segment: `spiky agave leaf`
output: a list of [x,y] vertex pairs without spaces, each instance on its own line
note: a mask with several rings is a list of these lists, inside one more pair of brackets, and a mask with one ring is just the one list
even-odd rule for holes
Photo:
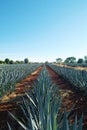
[[73,125],[73,130],[77,130],[77,116],[76,114],[75,119]]
[[7,121],[8,129],[11,130],[12,130],[12,129],[9,123]]
[[18,118],[11,113],[10,112],[8,113],[12,116],[10,117],[14,117],[12,118],[15,119],[21,127],[25,130],[29,130]]
[[64,112],[64,115],[62,123],[62,129],[60,130],[69,130],[69,126],[67,118],[66,112]]
[[82,126],[83,120],[83,113],[79,121],[78,128],[77,130],[82,130]]
[[[36,129],[38,128],[38,117],[37,117],[37,110],[35,104],[32,98],[32,100],[30,99],[30,97],[28,96],[28,99],[26,100],[25,99],[23,99],[24,100],[24,105],[20,107],[21,107],[24,113],[25,117],[27,119],[27,124],[26,123],[27,127],[30,127],[31,129],[35,129],[32,127],[32,123],[34,127],[35,127]],[[27,100],[29,100],[27,101]],[[28,94],[27,94],[28,95]]]

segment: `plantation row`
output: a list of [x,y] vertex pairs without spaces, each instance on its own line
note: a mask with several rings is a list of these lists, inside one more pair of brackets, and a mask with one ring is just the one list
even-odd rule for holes
[[[20,127],[19,129],[22,130],[82,130],[82,116],[79,120],[78,122],[77,117],[76,115],[75,120],[73,124],[70,124],[67,118],[69,114],[69,112],[65,113],[67,112],[62,113],[58,113],[61,103],[58,86],[52,84],[51,80],[45,66],[44,67],[39,75],[37,79],[37,81],[34,85],[32,90],[26,93],[26,97],[24,99],[22,105],[21,103],[22,116],[18,117],[11,113],[9,113],[14,119],[15,120],[16,120]],[[13,130],[14,129],[14,125],[13,127],[8,121],[8,124],[9,130]]]
[[77,66],[82,67],[87,67],[87,63],[66,63],[68,64],[63,64],[65,65],[73,67],[79,67]]
[[61,67],[63,66],[57,66],[52,64],[48,64],[48,66],[52,68],[57,74],[58,72],[58,76],[59,75],[65,79],[72,84],[77,91],[84,92],[84,95],[87,95],[87,71],[85,70],[77,70],[73,68]]
[[24,78],[29,74],[35,70],[37,70],[35,69],[41,65],[42,64],[15,64],[13,65],[0,65],[0,98],[4,95],[8,93],[13,91],[15,87],[15,84]]

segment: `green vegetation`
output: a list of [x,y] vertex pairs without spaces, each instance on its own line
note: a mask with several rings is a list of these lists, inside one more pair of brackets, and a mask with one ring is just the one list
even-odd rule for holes
[[84,60],[86,64],[87,62],[87,56],[84,56]]
[[25,64],[29,63],[29,62],[28,58],[25,58],[24,61]]
[[56,61],[56,63],[61,64],[63,60],[61,58],[57,58]]
[[58,66],[52,64],[48,64],[54,71],[58,73],[58,75],[59,75],[65,79],[73,85],[74,89],[78,91],[79,93],[79,91],[83,93],[85,95],[87,95],[87,71],[85,70],[77,70],[73,68]]
[[67,57],[69,58],[65,58],[67,59],[63,62],[67,64],[68,63],[75,63],[76,62],[76,58],[74,57]]
[[84,63],[84,60],[81,58],[79,58],[77,62],[78,63]]
[[[34,83],[33,88],[31,91],[27,91],[26,95],[22,100],[22,104],[20,107],[23,114],[19,118],[18,116],[11,113],[9,113],[18,123],[20,126],[20,130],[82,130],[82,123],[83,117],[81,117],[77,122],[77,116],[76,116],[73,124],[70,124],[70,122],[68,118],[69,113],[65,112],[61,113],[59,113],[59,110],[61,106],[61,98],[59,94],[59,90],[57,85],[53,84],[52,82],[47,71],[45,66],[44,65],[43,69],[39,75],[36,82]],[[43,64],[27,64],[27,61],[26,64],[15,64],[11,65],[7,64],[1,64],[0,67],[0,98],[4,95],[9,93],[12,92],[15,88],[15,84],[24,78],[29,74],[34,71],[37,67],[41,66]],[[87,86],[87,73],[86,71],[76,70],[72,68],[66,67],[57,66],[46,62],[47,66],[48,65],[56,72],[65,79],[71,83],[78,92],[84,92],[84,95],[87,95],[87,90],[86,92]],[[13,130],[13,128],[9,122],[7,122],[9,130]]]
[[25,64],[30,63],[28,58],[25,58],[24,61],[18,61],[20,60],[15,61],[11,59],[7,58],[6,57],[4,61],[2,60],[0,60],[0,64]]
[[[43,69],[37,80],[37,81],[34,85],[32,90],[26,93],[26,98],[23,99],[23,105],[22,103],[21,107],[24,117],[19,118],[11,113],[9,113],[18,123],[21,127],[20,130],[54,130],[82,130],[82,118],[83,120],[82,116],[79,121],[77,121],[77,117],[76,115],[75,120],[73,124],[69,124],[68,118],[67,120],[68,113],[64,112],[64,115],[63,118],[61,118],[63,114],[63,113],[58,113],[59,107],[60,109],[61,102],[59,93],[58,88],[59,87],[53,84],[52,83],[47,72],[45,68],[43,68]],[[9,130],[13,130],[12,129],[9,123],[8,124]]]
[[11,65],[7,65],[3,64],[5,65],[0,65],[0,98],[4,95],[8,93],[13,91],[15,87],[15,84],[19,81],[21,80],[36,69],[36,68],[40,66],[42,64],[19,64],[15,65],[17,64]]
[[84,58],[78,58],[76,61],[76,58],[72,56],[71,57],[67,57],[63,62],[62,58],[57,58],[56,61],[57,64],[63,64],[69,66],[75,67],[79,66],[83,67],[87,67],[87,56],[84,56]]

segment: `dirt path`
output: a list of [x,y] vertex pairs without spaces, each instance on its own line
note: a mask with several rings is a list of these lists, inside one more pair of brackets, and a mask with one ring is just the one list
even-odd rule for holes
[[[13,112],[17,111],[18,108],[19,110],[19,105],[17,105],[21,103],[21,98],[24,94],[25,96],[25,92],[27,89],[31,89],[32,87],[32,83],[36,80],[38,75],[40,72],[42,68],[43,67],[39,67],[37,70],[32,73],[19,83],[16,84],[16,86],[15,91],[8,95],[4,96],[0,102],[0,130],[8,130],[7,125],[7,121],[11,122],[12,125],[11,118],[10,116],[9,118],[8,111],[12,111]],[[18,130],[20,129],[16,129],[14,130]]]
[[72,89],[71,89],[72,87],[69,83],[60,77],[59,77],[57,73],[52,70],[52,69],[47,66],[47,68],[46,66],[48,73],[49,71],[49,75],[50,75],[53,82],[54,83],[57,85],[58,85],[60,94],[62,99],[62,103],[60,108],[60,112],[61,111],[63,112],[66,108],[66,111],[69,111],[72,107],[73,109],[70,115],[69,114],[69,118],[70,118],[72,122],[72,118],[73,120],[75,114],[77,113],[78,118],[79,120],[79,118],[82,114],[83,112],[84,116],[83,125],[84,130],[87,130],[87,101],[84,96],[83,98],[80,94],[81,93],[77,93]]

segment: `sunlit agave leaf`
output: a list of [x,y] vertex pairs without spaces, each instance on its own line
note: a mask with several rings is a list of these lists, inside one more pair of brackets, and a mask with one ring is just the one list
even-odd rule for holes
[[47,117],[47,129],[50,130],[50,114],[48,112]]
[[[45,129],[43,128],[47,125],[44,123],[44,120],[43,109],[44,108],[40,107],[39,112],[39,124],[42,129]],[[44,124],[45,124],[45,125],[44,126]]]
[[31,124],[32,128],[32,130],[38,130],[38,127],[35,122],[30,112],[30,118],[32,126]]
[[57,123],[56,114],[54,112],[53,119],[53,130],[57,130]]
[[51,119],[51,112],[50,114],[50,118],[49,122],[50,126],[50,130],[52,130],[52,126]]
[[12,129],[9,123],[7,121],[7,123],[9,130],[13,130]]
[[[23,111],[25,116],[28,121],[28,126],[30,123],[30,117],[31,119],[30,115],[32,115],[32,117],[38,127],[38,121],[35,110],[34,109],[34,104],[32,104],[29,102],[30,103],[26,102],[23,98],[24,102],[24,104],[22,108]],[[26,112],[27,109],[27,114]]]
[[29,111],[28,113],[32,115],[32,117],[38,127],[38,111],[36,110],[38,110],[35,106],[34,108],[34,104],[30,104],[29,102],[28,112]]
[[30,120],[29,115],[27,113],[29,112],[26,112],[26,108],[24,106],[20,106],[22,111],[28,122],[29,124]]
[[25,110],[27,110],[29,116],[29,112],[28,109],[29,109],[28,102],[27,104],[24,98],[23,99],[23,105]]
[[56,114],[54,107],[56,106],[52,104],[52,107],[50,104],[51,109],[51,113],[50,111],[51,117],[49,118],[51,118],[52,130],[55,123],[56,117],[57,112]]
[[36,108],[37,107],[33,100],[32,99],[29,95],[29,94],[26,93],[26,94],[29,99],[33,104]]
[[18,118],[11,113],[9,111],[9,113],[17,122],[23,129],[24,127],[24,130],[29,130]]

